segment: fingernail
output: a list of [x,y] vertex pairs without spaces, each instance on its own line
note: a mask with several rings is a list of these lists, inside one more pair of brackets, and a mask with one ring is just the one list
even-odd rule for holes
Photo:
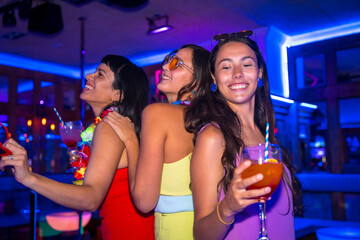
[[271,191],[271,188],[270,187],[266,187],[265,192],[267,193]]
[[262,174],[258,174],[256,177],[258,178],[256,179],[260,179],[259,180],[263,178],[263,175]]
[[250,161],[246,161],[244,162],[245,166],[250,166],[251,164],[251,162]]

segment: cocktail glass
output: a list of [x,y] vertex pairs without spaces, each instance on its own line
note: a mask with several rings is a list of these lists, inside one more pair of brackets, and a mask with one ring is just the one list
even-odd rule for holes
[[83,130],[83,126],[81,121],[67,121],[69,122],[60,123],[59,129],[61,138],[65,145],[71,149],[75,149],[77,145],[77,143],[81,141],[81,134]]
[[[76,150],[77,144],[77,143],[81,141],[81,134],[83,130],[83,126],[81,121],[70,121],[68,122],[60,123],[60,125],[59,129],[61,138],[65,145],[71,149],[69,153],[70,157],[70,161],[71,165],[74,161],[79,161],[84,157],[81,151]],[[75,211],[78,213],[79,217],[79,222],[78,239],[82,239],[83,232],[82,219],[83,211],[79,210]],[[73,168],[69,170],[72,172],[76,171],[77,168]]]
[[258,198],[259,203],[259,207],[260,215],[259,213],[260,223],[260,232],[258,240],[269,240],[267,235],[266,224],[266,213],[265,209],[266,205],[266,201],[271,195],[275,191],[279,184],[281,179],[283,168],[281,149],[279,145],[273,144],[268,144],[268,151],[267,158],[265,157],[266,153],[266,149],[265,144],[259,144],[257,145],[248,145],[243,148],[241,152],[241,162],[247,160],[251,160],[251,166],[246,169],[241,175],[242,178],[247,178],[255,175],[260,173],[264,176],[262,180],[252,185],[247,188],[248,190],[253,189],[260,189],[266,187],[271,187],[271,192],[264,196]]

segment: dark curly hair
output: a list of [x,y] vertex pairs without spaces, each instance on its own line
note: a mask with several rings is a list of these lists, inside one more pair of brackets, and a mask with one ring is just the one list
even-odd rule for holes
[[[228,104],[225,98],[218,90],[211,92],[209,86],[205,95],[193,101],[185,116],[185,126],[188,131],[195,134],[195,140],[200,129],[208,123],[213,122],[218,124],[223,134],[225,141],[225,149],[221,159],[225,174],[219,183],[223,188],[226,193],[232,180],[234,170],[236,167],[236,157],[240,148],[245,145],[242,137],[243,131],[241,122]],[[212,51],[210,58],[210,72],[215,76],[215,63],[218,53],[222,46],[230,42],[240,42],[245,44],[253,50],[257,59],[258,66],[262,71],[263,86],[257,88],[255,95],[255,111],[254,120],[256,125],[265,137],[267,121],[270,125],[269,142],[279,144],[274,134],[275,122],[275,114],[270,96],[269,81],[266,65],[262,55],[256,43],[252,39],[244,37],[237,37],[235,36],[219,42]],[[283,171],[283,177],[291,189],[295,205],[295,212],[297,212],[298,195],[300,192],[300,184],[295,175],[296,170],[291,164],[288,154],[286,154],[286,150],[282,146],[283,154],[283,161],[289,170],[291,175],[291,181]],[[212,83],[211,79],[207,80]]]
[[141,126],[141,114],[148,102],[149,84],[148,79],[143,69],[139,67],[134,64],[128,59],[122,56],[114,55],[107,55],[102,58],[101,62],[107,65],[111,70],[114,74],[115,79],[112,86],[115,90],[120,90],[121,95],[118,101],[112,103],[105,107],[104,110],[112,106],[117,107],[121,115],[129,117],[134,124],[137,135],[139,137]]

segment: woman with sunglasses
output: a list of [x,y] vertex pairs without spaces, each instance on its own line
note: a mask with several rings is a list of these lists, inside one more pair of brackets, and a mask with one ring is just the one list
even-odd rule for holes
[[59,204],[69,208],[85,211],[94,211],[98,209],[101,220],[101,236],[103,240],[134,239],[155,239],[153,230],[154,218],[152,214],[142,214],[134,206],[129,192],[128,171],[128,158],[125,150],[125,146],[113,129],[108,124],[100,119],[110,111],[116,111],[132,120],[135,126],[134,134],[136,139],[139,135],[141,123],[141,114],[148,101],[148,80],[143,70],[132,63],[125,57],[113,55],[107,55],[101,61],[95,72],[86,76],[86,84],[79,97],[90,105],[96,118],[91,131],[84,131],[83,143],[89,143],[91,150],[82,152],[90,157],[85,174],[83,185],[77,185],[61,183],[32,172],[29,168],[26,150],[11,138],[4,144],[13,154],[9,156],[1,158],[0,169],[6,166],[11,166],[16,180],[31,189]]
[[[275,116],[270,97],[269,82],[265,63],[257,44],[242,32],[234,34],[223,35],[212,51],[210,59],[210,69],[213,79],[213,84],[205,97],[195,99],[186,114],[185,121],[187,130],[196,134],[196,141],[191,162],[191,180],[193,193],[195,218],[194,225],[194,234],[196,239],[240,239],[251,240],[258,239],[260,228],[257,198],[270,192],[270,187],[263,188],[258,190],[246,190],[246,187],[261,180],[263,176],[259,174],[249,178],[241,179],[241,172],[250,166],[249,161],[239,164],[240,149],[245,145],[265,143],[265,131],[268,120],[270,125],[270,142],[279,144],[274,135]],[[293,215],[293,196],[295,200],[299,187],[293,169],[288,158],[284,156],[285,171],[283,171],[283,181],[272,196],[267,205],[267,223],[268,235],[270,239],[295,239]]]
[[[190,182],[190,160],[194,146],[193,141],[193,134],[188,133],[184,127],[184,115],[190,101],[204,94],[206,88],[210,88],[208,64],[210,52],[196,45],[184,45],[166,58],[162,67],[162,78],[156,87],[166,96],[168,103],[155,103],[146,107],[143,113],[140,147],[139,153],[137,138],[135,136],[132,123],[118,114],[110,113],[105,119],[115,130],[125,143],[129,159],[129,172],[130,190],[136,206],[143,212],[155,211],[155,239],[193,239],[193,206]],[[124,132],[125,126],[129,127],[128,131]]]

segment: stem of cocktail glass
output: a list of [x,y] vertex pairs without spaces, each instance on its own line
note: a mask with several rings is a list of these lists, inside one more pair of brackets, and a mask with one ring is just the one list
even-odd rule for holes
[[78,236],[78,240],[81,240],[82,238],[83,232],[82,219],[83,211],[79,211],[81,210],[77,211],[77,212],[79,216],[79,223]]
[[260,234],[258,240],[269,240],[268,235],[267,237],[266,224],[266,204],[265,200],[259,200],[259,210],[260,228]]

